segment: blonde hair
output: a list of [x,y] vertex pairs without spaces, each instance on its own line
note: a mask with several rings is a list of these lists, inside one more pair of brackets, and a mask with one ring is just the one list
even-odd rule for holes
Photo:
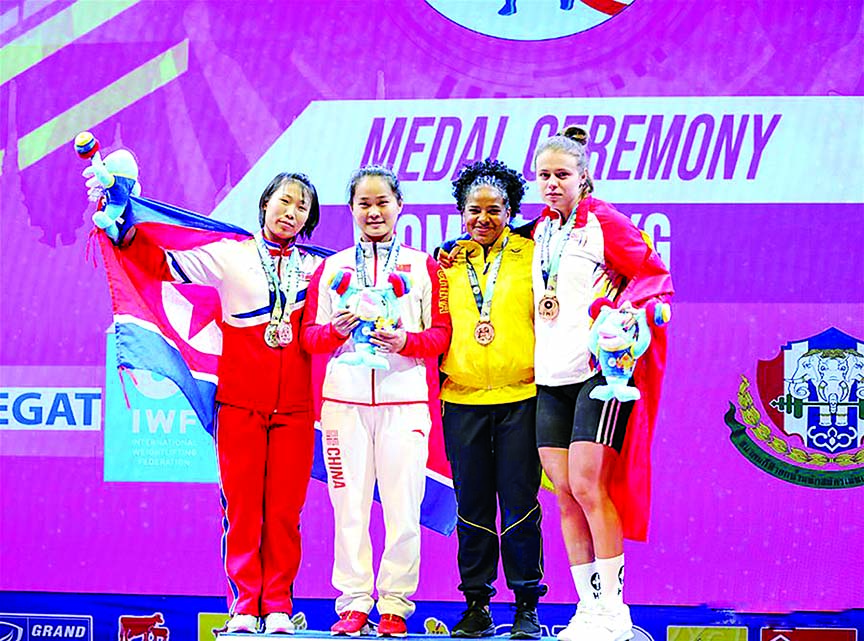
[[586,177],[582,189],[582,197],[593,191],[593,182],[588,171],[589,162],[588,151],[589,136],[587,130],[579,126],[569,126],[560,132],[538,144],[534,154],[535,164],[539,155],[547,151],[558,151],[569,154],[576,159],[577,167],[580,172],[586,172]]

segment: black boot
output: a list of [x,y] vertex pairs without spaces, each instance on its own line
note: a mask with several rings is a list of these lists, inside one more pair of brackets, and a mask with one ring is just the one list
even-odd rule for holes
[[451,630],[451,637],[472,638],[488,637],[494,635],[495,631],[495,627],[487,601],[474,600],[468,602],[468,607],[466,611],[462,613],[461,619]]
[[537,595],[528,596],[524,595],[517,595],[516,604],[516,610],[510,636],[511,639],[524,639],[535,640],[541,638],[541,629],[536,610],[538,599]]

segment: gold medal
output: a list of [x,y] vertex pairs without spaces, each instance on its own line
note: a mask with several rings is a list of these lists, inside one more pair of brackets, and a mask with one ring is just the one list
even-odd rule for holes
[[541,299],[538,304],[538,315],[543,319],[547,321],[551,321],[558,317],[560,309],[559,303],[556,297],[547,293]]
[[272,323],[268,323],[265,330],[264,334],[264,338],[265,342],[268,346],[272,348],[276,348],[280,347],[278,335],[277,325]]
[[474,336],[477,343],[483,346],[489,345],[494,340],[495,334],[494,326],[488,321],[478,321],[475,327]]

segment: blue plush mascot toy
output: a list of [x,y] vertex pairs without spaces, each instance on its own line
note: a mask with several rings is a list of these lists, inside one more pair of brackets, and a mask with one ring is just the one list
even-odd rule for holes
[[87,179],[86,184],[90,198],[97,201],[97,209],[92,218],[95,225],[104,231],[115,244],[122,241],[120,227],[123,221],[122,216],[129,201],[129,197],[140,195],[141,189],[138,179],[138,166],[134,157],[128,150],[122,149],[112,152],[103,160],[99,152],[100,146],[98,140],[89,132],[82,132],[75,137],[74,145],[78,156],[92,163],[81,173]]
[[609,299],[601,298],[593,302],[589,311],[594,321],[589,333],[588,346],[600,367],[602,375],[606,378],[606,384],[595,387],[589,394],[590,398],[606,401],[614,398],[622,402],[638,400],[642,396],[636,387],[628,386],[638,360],[648,349],[651,339],[649,321],[656,326],[662,326],[671,319],[671,307],[665,303],[653,303],[644,309],[618,309]]

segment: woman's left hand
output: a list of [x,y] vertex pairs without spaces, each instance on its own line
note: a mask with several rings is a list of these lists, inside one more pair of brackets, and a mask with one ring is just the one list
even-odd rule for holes
[[370,336],[370,342],[377,347],[378,352],[398,354],[404,348],[407,341],[407,334],[404,328],[398,327],[392,330],[379,329],[372,332]]

